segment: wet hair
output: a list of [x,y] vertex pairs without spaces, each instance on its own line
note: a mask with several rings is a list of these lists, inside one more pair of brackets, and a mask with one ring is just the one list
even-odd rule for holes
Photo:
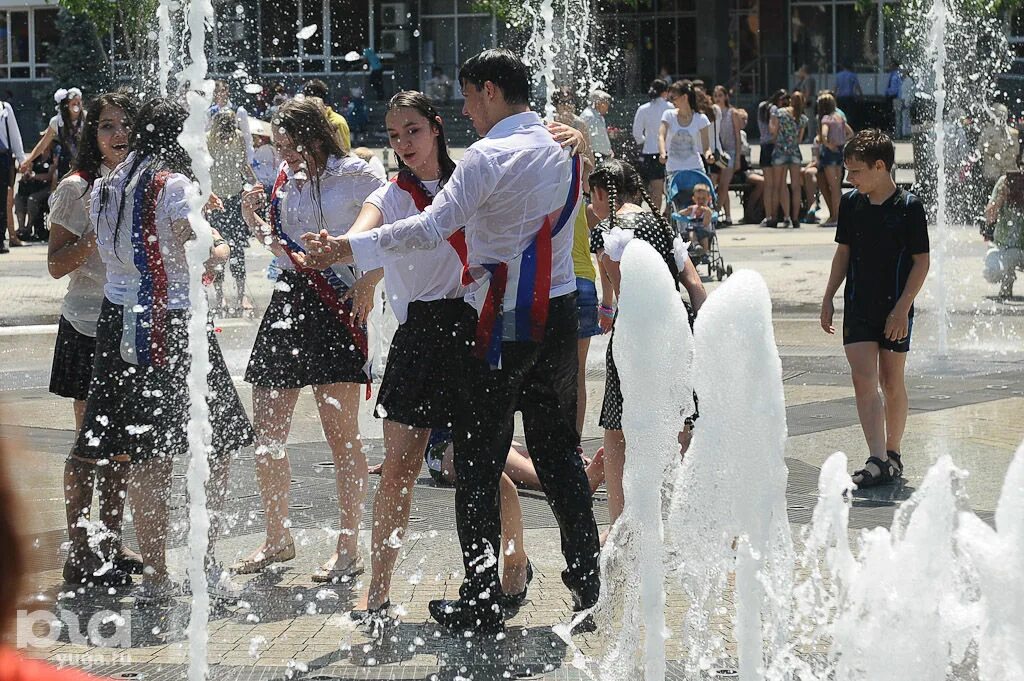
[[647,204],[658,220],[659,224],[669,233],[673,233],[672,229],[665,218],[654,204],[646,188],[646,184],[634,166],[627,162],[616,159],[610,159],[597,167],[591,174],[589,180],[591,188],[597,187],[609,192],[609,228],[613,228],[615,224],[615,217],[618,206],[619,200],[626,201],[632,199],[640,199]]
[[1018,171],[1013,171],[1005,174],[1004,186],[1005,198],[1005,206],[1011,209],[1018,214],[1024,212],[1024,172]]
[[325,107],[321,102],[310,98],[296,98],[283,103],[274,115],[271,122],[273,131],[282,131],[290,137],[297,150],[301,149],[309,153],[314,153],[318,145],[326,157],[334,156],[341,157],[345,155],[338,130],[328,120]]
[[816,108],[819,118],[822,116],[834,114],[837,108],[834,96],[830,92],[826,92],[818,96]]
[[524,105],[529,103],[531,78],[529,67],[509,50],[502,48],[491,48],[483,51],[467,60],[459,72],[459,82],[464,87],[469,83],[479,91],[488,80],[500,89],[507,105]]
[[553,106],[557,108],[564,105],[570,106],[575,113],[578,105],[576,96],[570,87],[566,86],[562,86],[555,91],[551,97],[551,102]]
[[789,105],[792,110],[794,118],[798,121],[803,114],[805,106],[803,93],[798,90],[794,90],[790,97],[790,103]]
[[[456,166],[448,151],[444,127],[439,114],[430,99],[421,92],[408,90],[400,92],[393,96],[386,106],[386,113],[403,108],[413,109],[427,120],[429,124],[437,133],[437,153],[442,185],[448,180],[454,171]],[[397,154],[399,169],[406,168],[405,164]]]
[[778,106],[788,93],[785,89],[779,89],[773,93],[770,97],[761,103],[758,108],[758,117],[761,122],[766,125],[769,123],[771,116],[771,106]]
[[[272,118],[272,130],[285,133],[291,138],[296,150],[303,154],[316,157],[317,146],[324,157],[324,162],[332,156],[340,158],[346,156],[339,132],[328,120],[326,110],[320,99],[309,97],[292,99],[282,104]],[[318,172],[309,174],[313,200],[317,208],[317,219],[316,230],[327,227],[327,222],[323,210],[321,183],[321,173],[324,168],[318,168]],[[322,162],[317,157],[317,163]]]
[[[188,114],[184,107],[173,99],[158,97],[146,102],[138,111],[132,131],[130,149],[136,154],[127,175],[132,176],[145,164],[154,171],[164,170],[184,175],[194,181],[195,177],[191,168],[191,157],[178,140]],[[128,198],[128,192],[124,192],[120,198],[114,230],[114,245],[115,255],[123,215]],[[101,212],[105,207],[110,193],[105,191],[101,195]]]
[[686,97],[692,111],[696,112],[699,111],[699,104],[697,95],[691,82],[686,80],[678,80],[668,87],[668,91],[673,98]]
[[668,83],[662,79],[656,79],[651,82],[648,92],[648,99],[654,99],[659,97],[668,90]]
[[0,634],[7,633],[9,625],[14,623],[26,565],[26,554],[23,539],[18,529],[18,519],[21,515],[16,493],[10,474],[11,458],[8,444],[11,440],[0,437],[0,544],[3,548],[4,555],[0,563]]
[[99,174],[103,159],[98,143],[98,130],[103,110],[108,107],[118,107],[125,113],[125,121],[129,129],[129,136],[137,111],[137,107],[134,99],[124,93],[116,92],[102,94],[91,102],[87,110],[76,156],[72,163],[72,170],[81,173],[90,184]]
[[723,85],[716,85],[713,90],[713,94],[716,94],[720,91],[724,93],[726,106],[727,108],[731,108],[731,97],[729,89]]
[[887,171],[891,171],[894,164],[894,146],[890,137],[883,131],[871,128],[862,130],[855,134],[851,140],[844,146],[844,156],[846,160],[860,160],[872,168],[878,160],[883,162]]
[[309,97],[317,97],[325,101],[329,98],[329,87],[322,79],[312,79],[305,83],[302,90],[303,95]]

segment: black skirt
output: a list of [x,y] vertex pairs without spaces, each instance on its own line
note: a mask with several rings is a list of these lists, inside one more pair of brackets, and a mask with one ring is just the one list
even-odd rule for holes
[[[83,424],[72,453],[81,458],[98,460],[128,454],[134,464],[157,456],[182,457],[188,453],[187,429],[190,403],[187,380],[190,364],[187,327],[189,314],[187,310],[168,310],[167,347],[168,367],[134,365],[124,361],[120,353],[123,318],[123,307],[104,300],[97,329],[96,356]],[[229,374],[212,328],[208,325],[210,372],[208,378],[210,393],[208,401],[212,431],[212,454],[222,456],[252,443],[254,439],[252,427]]]
[[62,397],[78,400],[86,400],[92,375],[96,343],[96,339],[78,332],[68,320],[62,316],[60,317],[50,377],[49,392]]
[[463,359],[469,349],[465,346],[466,332],[476,320],[473,308],[461,299],[446,299],[433,301],[414,301],[409,305],[407,321],[400,325],[394,335],[378,396],[376,416],[417,428],[451,428],[459,389],[458,382]]
[[[357,347],[353,335],[336,313],[325,305],[305,275],[286,269],[281,274],[260,326],[245,375],[245,381],[256,386],[281,389],[293,389],[313,385],[327,385],[337,383],[367,383],[367,354]],[[346,303],[346,310],[351,310],[351,303]]]

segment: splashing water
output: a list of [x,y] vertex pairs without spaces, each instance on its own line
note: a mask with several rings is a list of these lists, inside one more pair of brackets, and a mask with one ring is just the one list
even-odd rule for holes
[[158,60],[157,64],[158,72],[159,95],[162,97],[167,95],[167,89],[170,65],[170,39],[171,33],[170,4],[171,0],[161,0],[157,9],[158,33]]
[[189,622],[189,681],[203,681],[208,675],[207,647],[210,602],[204,561],[208,550],[210,518],[207,506],[206,487],[210,474],[208,455],[212,438],[207,401],[210,393],[207,379],[210,369],[207,329],[208,309],[203,277],[213,241],[211,229],[202,211],[210,193],[212,160],[206,148],[206,112],[212,101],[212,82],[207,79],[207,61],[204,50],[207,25],[213,22],[214,12],[211,0],[190,0],[187,16],[190,38],[188,44],[190,64],[181,71],[180,80],[190,83],[187,99],[189,111],[179,141],[192,158],[192,167],[199,189],[189,194],[190,222],[196,237],[185,246],[189,266],[191,315],[189,319],[189,348],[191,360],[188,382],[190,401],[188,432],[190,459],[187,476],[189,504],[189,540],[188,575],[193,597]]
[[[623,406],[622,424],[626,445],[623,490],[628,501],[602,553],[602,592],[598,610],[606,621],[612,607],[620,604],[625,610],[624,618],[633,625],[642,617],[645,635],[642,645],[637,631],[625,633],[601,665],[603,678],[623,678],[633,673],[638,651],[643,657],[643,679],[665,679],[665,641],[669,634],[666,627],[664,583],[665,571],[662,518],[662,482],[679,464],[678,432],[682,429],[684,416],[693,412],[690,372],[693,348],[687,313],[672,283],[671,276],[661,256],[648,243],[633,239],[626,247],[622,259],[622,290],[613,348],[615,362],[620,371]],[[610,575],[613,570],[630,572],[640,565],[639,580],[616,581],[622,574]]]
[[936,213],[933,233],[937,235],[933,249],[935,253],[932,268],[938,314],[938,353],[944,357],[948,355],[949,301],[946,274],[949,252],[950,226],[948,221],[947,198],[945,110],[946,104],[946,73],[947,51],[945,42],[947,27],[948,11],[943,0],[935,0],[928,14],[929,28],[928,50],[931,58],[934,79],[933,92],[935,107],[933,130],[935,149],[936,181]]

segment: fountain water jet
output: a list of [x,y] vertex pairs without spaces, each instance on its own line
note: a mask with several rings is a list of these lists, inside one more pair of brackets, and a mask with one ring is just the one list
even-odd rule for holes
[[211,0],[191,0],[187,12],[189,63],[181,72],[180,79],[190,84],[187,99],[190,111],[178,140],[190,155],[199,190],[189,193],[190,221],[196,237],[185,246],[190,278],[189,348],[191,359],[188,381],[190,404],[188,431],[190,458],[187,477],[189,508],[188,576],[192,594],[192,604],[189,623],[189,681],[201,681],[208,676],[207,646],[210,603],[205,565],[209,542],[210,517],[207,506],[206,487],[210,473],[208,456],[212,437],[207,400],[210,392],[207,379],[210,369],[207,329],[208,307],[203,278],[212,243],[212,232],[203,212],[211,187],[210,169],[212,161],[206,146],[206,112],[212,101],[212,82],[207,79],[207,62],[205,51],[206,25],[213,22],[214,12]]

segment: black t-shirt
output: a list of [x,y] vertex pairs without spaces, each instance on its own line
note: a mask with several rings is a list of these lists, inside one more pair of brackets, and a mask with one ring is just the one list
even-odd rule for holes
[[904,291],[913,263],[912,255],[929,253],[929,242],[926,213],[923,204],[912,194],[898,188],[892,196],[879,205],[872,205],[868,197],[854,190],[841,197],[835,242],[850,246],[850,256],[844,293],[845,314],[854,315],[868,321],[883,323]]

